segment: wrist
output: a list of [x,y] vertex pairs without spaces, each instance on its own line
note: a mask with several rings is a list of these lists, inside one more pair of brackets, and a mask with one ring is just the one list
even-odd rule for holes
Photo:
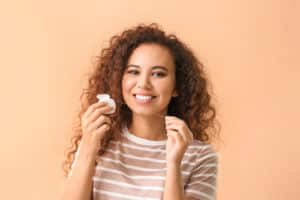
[[79,152],[79,156],[83,161],[84,159],[86,163],[87,162],[95,160],[98,152],[97,148],[93,148],[92,146],[88,145],[84,144],[86,145],[83,145]]
[[86,148],[82,145],[81,144],[76,160],[72,169],[74,175],[72,176],[77,176],[81,174],[85,174],[89,176],[92,176],[94,172],[94,168],[96,163],[96,154],[92,151],[91,150]]
[[166,159],[168,165],[173,165],[171,166],[178,165],[180,166],[183,158],[183,156],[179,155],[175,156],[176,157],[172,156],[169,157],[168,155]]
[[86,138],[83,138],[82,141],[82,151],[81,151],[85,156],[94,157],[95,157],[101,148],[101,144],[100,142],[96,142],[95,144],[95,142],[90,140]]

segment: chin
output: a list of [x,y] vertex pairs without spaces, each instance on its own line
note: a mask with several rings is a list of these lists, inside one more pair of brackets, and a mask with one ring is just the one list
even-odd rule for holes
[[135,109],[131,109],[133,115],[147,116],[148,117],[153,116],[151,117],[156,116],[156,117],[163,116],[161,117],[165,116],[162,114],[165,112],[154,111],[156,110],[151,109],[139,108],[141,109],[136,108]]

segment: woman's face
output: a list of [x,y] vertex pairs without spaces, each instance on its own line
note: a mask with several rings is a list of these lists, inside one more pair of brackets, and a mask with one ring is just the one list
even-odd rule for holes
[[142,44],[135,49],[129,58],[126,68],[123,75],[122,84],[122,92],[124,100],[127,105],[134,114],[149,115],[165,115],[167,112],[168,105],[172,96],[176,96],[175,85],[176,80],[175,77],[175,67],[173,58],[168,49],[157,44]]

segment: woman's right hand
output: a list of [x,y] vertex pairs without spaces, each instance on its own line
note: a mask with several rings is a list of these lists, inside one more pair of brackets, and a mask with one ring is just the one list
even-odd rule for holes
[[112,110],[113,108],[108,105],[107,103],[103,102],[98,102],[89,106],[87,110],[83,115],[81,119],[82,129],[82,141],[83,145],[88,152],[93,154],[95,155],[101,148],[101,142],[110,128],[111,122],[110,118],[104,114]]

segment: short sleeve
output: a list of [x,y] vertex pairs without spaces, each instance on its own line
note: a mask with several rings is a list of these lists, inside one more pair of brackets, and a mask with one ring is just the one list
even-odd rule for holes
[[215,200],[216,198],[217,177],[218,167],[218,153],[215,152],[211,146],[212,145],[206,145],[203,149],[199,154],[199,156],[196,161],[196,165],[194,167],[191,173],[189,180],[186,185],[185,188],[185,196],[188,197],[192,197],[199,200]]

